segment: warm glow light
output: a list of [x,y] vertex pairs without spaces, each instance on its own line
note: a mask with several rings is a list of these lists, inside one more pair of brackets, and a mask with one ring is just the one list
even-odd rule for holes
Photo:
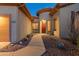
[[3,19],[5,17],[0,16],[0,19]]
[[[0,16],[0,42],[9,42],[9,16]],[[4,43],[3,47],[5,45]]]
[[5,17],[0,16],[0,26],[4,25],[6,21],[5,19],[4,21]]
[[51,23],[52,22],[48,21],[48,31],[52,30],[51,29]]
[[46,23],[46,20],[42,20],[43,23]]
[[34,29],[38,29],[38,23],[34,23],[32,24],[33,28]]

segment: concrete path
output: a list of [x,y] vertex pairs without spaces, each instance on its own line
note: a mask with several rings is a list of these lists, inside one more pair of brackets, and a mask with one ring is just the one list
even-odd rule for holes
[[19,50],[15,52],[0,52],[0,55],[7,56],[38,56],[42,55],[45,51],[45,49],[41,36],[41,34],[37,34],[33,36],[31,41],[27,47],[26,45],[26,47]]

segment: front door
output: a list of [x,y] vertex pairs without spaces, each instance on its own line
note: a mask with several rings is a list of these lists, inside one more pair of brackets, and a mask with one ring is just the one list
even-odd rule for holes
[[9,30],[10,32],[9,27],[9,16],[0,16],[0,42],[6,42],[10,41],[10,37],[9,34],[10,33]]
[[42,20],[42,27],[41,30],[42,28],[42,33],[46,33],[46,20]]

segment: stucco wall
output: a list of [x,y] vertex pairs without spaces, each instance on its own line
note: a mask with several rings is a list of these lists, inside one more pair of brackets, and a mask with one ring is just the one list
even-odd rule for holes
[[19,10],[18,9],[18,13],[17,26],[17,33],[18,31],[17,35],[18,33],[18,37],[17,41],[22,39],[23,38],[28,34],[32,32],[31,25],[31,20],[23,13]]
[[18,14],[16,13],[18,13],[17,10],[18,10],[16,6],[0,6],[0,15],[10,15],[11,25],[11,42],[17,41],[15,40],[17,39],[16,32],[17,34],[16,27],[16,22]]
[[68,6],[67,6],[60,9],[60,17],[61,29],[61,36],[63,37],[67,37],[65,38],[69,37],[69,33],[71,29],[71,11],[76,11],[74,12],[79,11],[79,4],[73,4]]
[[52,20],[52,28],[54,36],[60,37],[60,32],[61,34],[60,30],[61,28],[60,23],[61,25],[60,20],[60,12],[59,11],[53,15]]

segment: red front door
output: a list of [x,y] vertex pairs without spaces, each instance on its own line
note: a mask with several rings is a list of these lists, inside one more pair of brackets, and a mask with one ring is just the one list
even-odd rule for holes
[[42,20],[42,33],[46,33],[46,20]]

